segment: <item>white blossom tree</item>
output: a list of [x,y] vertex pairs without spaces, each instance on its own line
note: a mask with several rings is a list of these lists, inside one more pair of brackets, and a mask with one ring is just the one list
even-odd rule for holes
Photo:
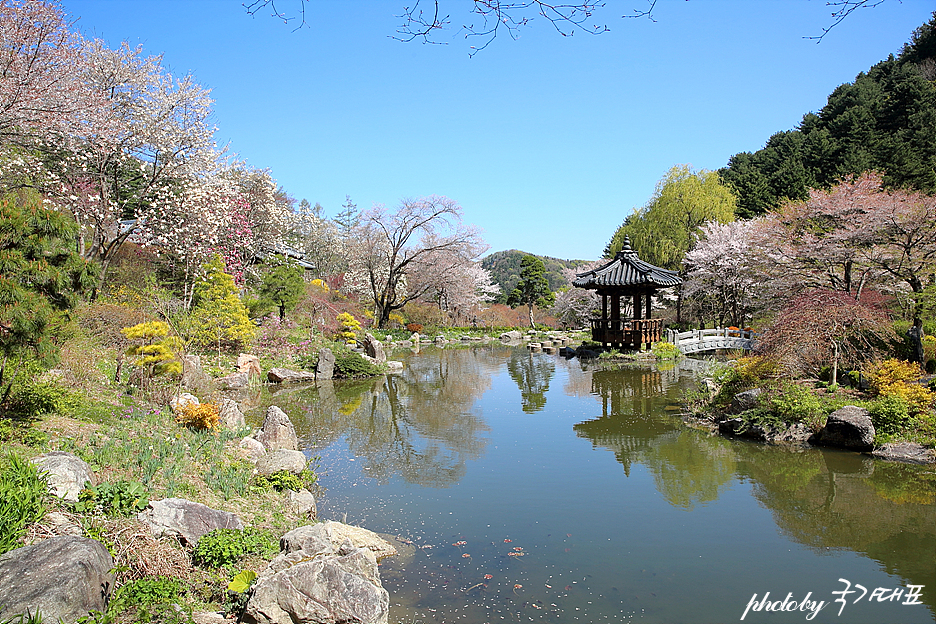
[[465,264],[476,260],[486,248],[477,229],[461,222],[462,211],[459,205],[450,199],[438,195],[414,200],[403,200],[397,209],[391,212],[381,206],[376,206],[362,215],[355,237],[356,247],[349,253],[351,266],[346,282],[352,289],[365,290],[375,307],[375,317],[378,328],[385,326],[392,311],[402,308],[407,302],[421,298],[438,286],[440,280],[449,279]]

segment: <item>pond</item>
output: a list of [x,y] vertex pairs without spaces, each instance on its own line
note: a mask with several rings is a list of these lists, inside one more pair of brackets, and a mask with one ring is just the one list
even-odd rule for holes
[[665,370],[648,365],[612,370],[593,370],[584,362],[499,345],[462,349],[429,348],[406,357],[404,373],[365,382],[338,382],[271,393],[248,416],[258,422],[267,403],[281,406],[295,422],[304,451],[317,459],[324,494],[319,501],[319,518],[343,521],[405,539],[401,556],[381,562],[381,575],[391,598],[390,622],[604,622],[703,623],[733,621],[757,622],[933,622],[936,609],[936,479],[933,468],[878,461],[853,453],[811,449],[798,451],[723,438],[685,426],[678,415],[680,396],[695,385],[692,362]]

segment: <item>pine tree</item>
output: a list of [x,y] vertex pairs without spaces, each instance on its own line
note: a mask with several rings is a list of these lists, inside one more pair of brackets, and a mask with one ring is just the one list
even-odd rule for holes
[[[34,357],[46,364],[54,363],[59,349],[54,339],[55,330],[83,291],[92,287],[94,282],[93,266],[81,259],[74,249],[77,226],[67,215],[44,207],[38,196],[25,192],[0,198],[0,358],[0,384],[2,384],[7,360]],[[2,396],[8,396],[12,384],[7,384]]]
[[555,295],[550,289],[548,280],[545,275],[545,265],[542,260],[535,256],[527,255],[521,261],[520,281],[508,297],[507,303],[512,309],[524,304],[528,306],[530,326],[535,327],[533,312],[534,305],[544,307],[552,305],[555,300]]
[[192,313],[194,342],[204,346],[216,345],[219,359],[223,347],[236,348],[247,344],[255,337],[256,328],[249,317],[245,306],[238,296],[233,277],[225,272],[225,266],[220,256],[216,254],[205,266],[205,277],[196,285],[193,299],[195,306]]

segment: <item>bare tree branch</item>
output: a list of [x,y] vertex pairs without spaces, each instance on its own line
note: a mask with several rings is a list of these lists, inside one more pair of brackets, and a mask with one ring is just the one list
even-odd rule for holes
[[307,25],[306,18],[306,0],[298,0],[299,10],[298,15],[289,15],[279,10],[276,5],[276,0],[251,0],[253,1],[241,3],[247,13],[253,17],[260,11],[268,7],[272,11],[271,16],[282,20],[285,24],[298,19],[298,24],[294,30],[298,30]]
[[839,24],[856,10],[860,8],[875,8],[887,0],[831,0],[825,3],[827,7],[836,7],[831,15],[833,22],[830,26],[823,28],[821,35],[803,37],[806,39],[816,40],[818,44],[833,28]]

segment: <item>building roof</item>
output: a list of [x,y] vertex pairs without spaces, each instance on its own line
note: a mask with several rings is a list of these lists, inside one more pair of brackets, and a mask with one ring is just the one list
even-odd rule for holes
[[657,267],[640,259],[635,251],[631,248],[629,238],[625,237],[624,245],[612,261],[598,268],[583,273],[577,274],[572,283],[575,287],[587,289],[611,289],[616,288],[641,291],[652,290],[680,285],[682,281],[677,272]]

